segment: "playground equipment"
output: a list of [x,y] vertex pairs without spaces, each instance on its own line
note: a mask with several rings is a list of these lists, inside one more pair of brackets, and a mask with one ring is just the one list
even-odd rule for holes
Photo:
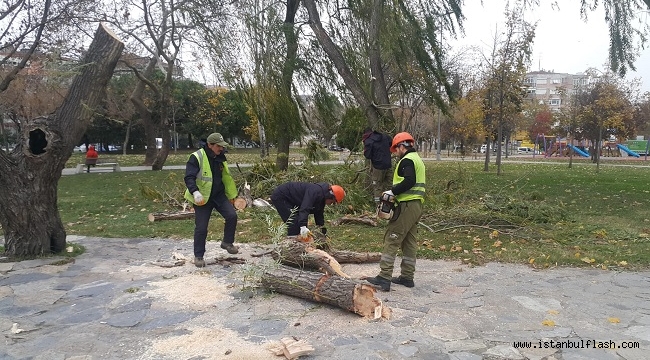
[[572,145],[568,144],[567,147],[576,153],[584,157],[589,157],[589,154],[586,152]]
[[640,156],[639,154],[635,152],[630,150],[630,149],[623,145],[619,144],[617,144],[617,147],[621,150],[625,152],[629,155],[634,157],[639,158]]

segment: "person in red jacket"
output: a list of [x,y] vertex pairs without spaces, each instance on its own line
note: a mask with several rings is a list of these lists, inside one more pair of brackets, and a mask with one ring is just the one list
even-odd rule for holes
[[86,153],[86,159],[85,163],[87,167],[87,173],[91,172],[90,171],[90,167],[93,166],[93,167],[97,164],[98,154],[94,147],[95,146],[90,145],[87,152]]

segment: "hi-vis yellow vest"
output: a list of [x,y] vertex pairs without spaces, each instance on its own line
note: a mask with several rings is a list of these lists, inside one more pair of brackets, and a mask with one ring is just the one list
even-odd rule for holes
[[[196,177],[196,183],[199,190],[204,197],[206,203],[208,202],[212,187],[213,179],[210,163],[204,149],[201,149],[189,155],[197,158],[199,165],[199,172]],[[223,162],[222,179],[225,190],[225,194],[228,199],[234,199],[237,195],[237,191],[236,186],[229,171],[227,162]],[[193,204],[195,204],[193,196],[187,188],[185,191],[184,198]]]
[[[409,152],[400,161],[406,158],[413,161],[415,168],[416,182],[412,188],[400,194],[395,197],[397,202],[401,202],[413,200],[419,200],[424,203],[425,187],[425,167],[423,162],[416,152]],[[393,182],[393,186],[402,182],[404,178],[398,175],[398,170],[400,166],[399,161],[394,171]]]

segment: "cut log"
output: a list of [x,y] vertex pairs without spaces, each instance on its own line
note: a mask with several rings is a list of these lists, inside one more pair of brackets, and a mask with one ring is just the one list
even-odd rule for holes
[[374,319],[385,318],[390,318],[391,311],[389,307],[384,307],[381,300],[375,297],[376,290],[373,286],[357,283],[352,280],[332,275],[306,271],[280,265],[279,267],[264,272],[261,279],[262,286],[270,290],[284,294],[339,307],[365,317]]
[[242,210],[246,208],[247,206],[247,202],[244,198],[240,197],[238,197],[234,199],[234,205],[235,209],[240,210]]
[[331,250],[329,252],[332,257],[337,260],[339,264],[350,263],[357,263],[355,264],[364,263],[370,263],[379,262],[382,254],[379,252],[366,252],[362,253],[349,251],[339,250]]
[[304,269],[317,270],[327,274],[335,274],[347,278],[351,277],[343,272],[341,267],[337,260],[325,251],[315,248],[313,242],[307,243],[299,241],[296,236],[289,236],[277,245],[276,251],[272,252],[272,257],[283,264]]
[[369,218],[353,217],[352,217],[345,216],[331,222],[335,225],[350,224],[358,224],[371,226],[375,227],[378,226],[377,222],[374,220]]
[[178,220],[189,219],[194,218],[194,211],[184,211],[182,212],[166,212],[150,213],[148,216],[148,220],[151,222],[166,220]]

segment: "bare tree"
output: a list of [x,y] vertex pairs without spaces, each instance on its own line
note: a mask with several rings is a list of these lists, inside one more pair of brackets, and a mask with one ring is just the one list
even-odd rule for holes
[[[151,165],[153,170],[161,170],[168,156],[171,146],[171,104],[175,77],[180,76],[179,56],[184,43],[197,26],[185,15],[194,10],[197,2],[189,0],[184,1],[164,0],[160,1],[144,0],[127,0],[118,5],[108,9],[101,14],[100,20],[111,24],[117,28],[122,36],[129,40],[127,48],[130,52],[141,55],[124,60],[124,64],[133,70],[139,81],[130,97],[144,128],[146,149],[144,165]],[[162,138],[162,145],[158,150],[156,137]],[[142,59],[149,59],[143,64]]]

